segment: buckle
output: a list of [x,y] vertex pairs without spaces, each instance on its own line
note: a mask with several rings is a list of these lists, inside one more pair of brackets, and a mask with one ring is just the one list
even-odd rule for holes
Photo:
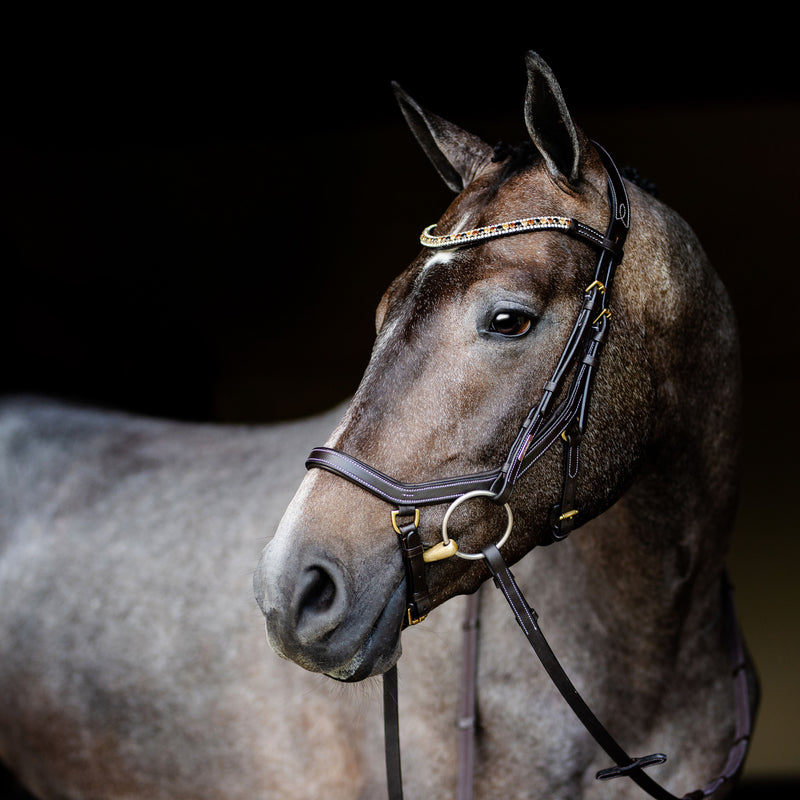
[[593,289],[597,288],[601,294],[605,293],[606,289],[605,285],[599,280],[594,280],[587,288],[586,286],[585,292],[588,293]]
[[416,616],[410,606],[407,610],[407,616],[406,621],[408,627],[416,625],[420,623],[426,619],[427,614]]
[[[397,534],[402,535],[402,532],[399,527],[397,521],[398,515],[403,516],[409,516],[411,513],[403,509],[393,509],[391,512],[391,522],[394,529]],[[414,522],[413,524],[415,528],[419,526],[420,513],[418,508],[413,509],[414,517]]]
[[612,313],[609,308],[604,308],[598,316],[593,320],[592,325],[596,325],[599,321],[605,317],[606,319],[610,320],[612,316]]

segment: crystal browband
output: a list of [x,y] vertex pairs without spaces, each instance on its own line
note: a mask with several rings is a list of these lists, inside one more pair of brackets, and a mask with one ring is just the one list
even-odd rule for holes
[[421,245],[430,248],[451,248],[471,244],[478,241],[530,231],[561,230],[601,247],[607,247],[606,237],[595,229],[572,218],[553,216],[541,216],[543,217],[524,218],[502,223],[493,224],[465,231],[438,236],[433,234],[436,224],[426,227],[420,237]]

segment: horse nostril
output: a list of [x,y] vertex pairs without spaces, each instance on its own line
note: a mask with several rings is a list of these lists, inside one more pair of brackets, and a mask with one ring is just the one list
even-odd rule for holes
[[335,600],[336,588],[335,584],[326,570],[321,567],[312,567],[306,570],[304,578],[304,584],[301,590],[299,602],[301,613],[321,614],[329,610]]
[[304,569],[296,589],[295,598],[295,625],[297,638],[306,645],[319,640],[339,625],[347,614],[348,602],[343,577],[335,565],[317,563]]

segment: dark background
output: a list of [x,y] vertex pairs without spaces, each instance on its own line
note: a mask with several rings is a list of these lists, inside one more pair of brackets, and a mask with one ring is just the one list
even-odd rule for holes
[[740,517],[731,562],[743,624],[765,681],[763,710],[748,769],[751,782],[800,776],[797,608],[795,523],[790,514],[798,437],[792,427],[797,342],[795,229],[798,223],[798,67],[778,21],[762,28],[751,21],[702,31],[690,15],[598,23],[582,15],[463,14],[461,26],[430,8],[418,14],[393,9],[380,25],[355,24],[356,15],[271,14],[264,18],[119,18],[7,21],[0,145],[0,277],[2,287],[0,392],[40,392],[147,414],[227,422],[264,422],[318,411],[346,397],[356,386],[372,345],[373,311],[384,288],[417,252],[419,231],[438,217],[451,196],[407,132],[389,86],[398,80],[420,103],[490,141],[523,139],[524,50],[537,49],[554,68],[577,122],[622,162],[632,164],[658,184],[661,197],[692,223],[731,292],[740,322],[746,380],[746,459]]

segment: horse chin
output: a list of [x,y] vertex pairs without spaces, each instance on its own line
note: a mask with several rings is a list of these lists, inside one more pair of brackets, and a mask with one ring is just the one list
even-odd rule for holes
[[325,672],[327,676],[342,682],[356,682],[384,673],[396,664],[402,652],[401,635],[403,616],[406,609],[406,582],[402,581],[390,597],[386,605],[367,634],[354,656],[345,665]]

